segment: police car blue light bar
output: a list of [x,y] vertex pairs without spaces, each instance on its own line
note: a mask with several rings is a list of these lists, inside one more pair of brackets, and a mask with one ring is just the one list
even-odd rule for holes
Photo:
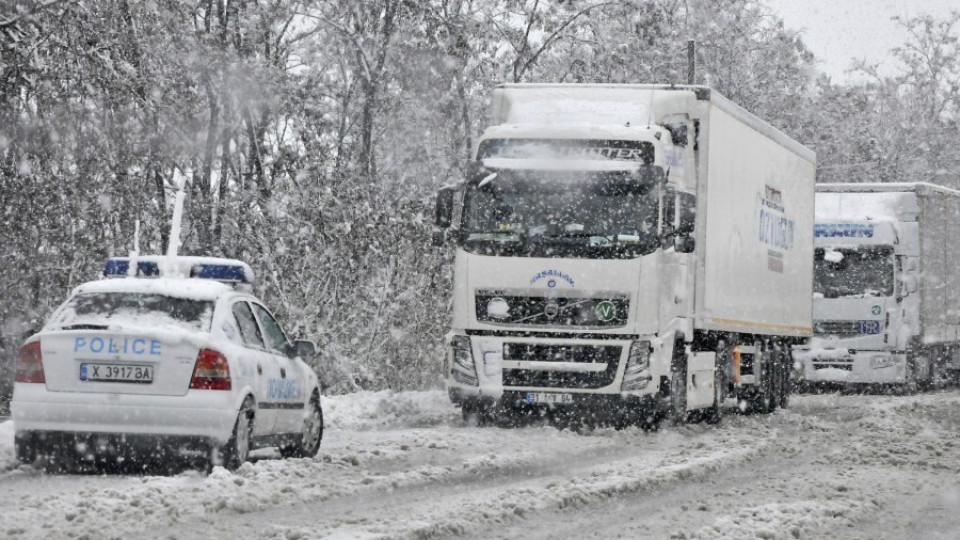
[[[245,263],[239,260],[210,257],[180,256],[171,259],[164,256],[145,256],[137,258],[137,268],[136,277],[192,278],[207,279],[236,284],[252,284],[254,275],[252,269]],[[129,277],[130,263],[130,257],[114,257],[107,261],[104,271],[104,277]]]
[[[104,275],[108,277],[114,277],[121,276],[125,277],[129,275],[130,260],[127,258],[110,258],[106,263],[104,271]],[[160,273],[158,264],[154,261],[146,260],[137,260],[137,267],[136,276],[141,277],[158,277]]]
[[190,277],[205,279],[212,279],[220,281],[243,283],[250,283],[245,271],[244,265],[214,264],[199,264],[193,266],[191,270]]

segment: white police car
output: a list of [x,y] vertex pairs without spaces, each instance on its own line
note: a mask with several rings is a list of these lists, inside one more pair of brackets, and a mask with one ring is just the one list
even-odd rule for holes
[[301,359],[316,352],[310,341],[291,342],[264,304],[247,292],[253,274],[249,266],[237,260],[194,257],[138,257],[132,273],[130,258],[109,259],[104,274],[114,278],[90,282],[77,287],[40,332],[27,339],[19,354],[12,403],[16,456],[25,463],[43,455],[51,462],[78,463],[140,457],[199,457],[206,465],[219,464],[232,469],[245,462],[252,447],[277,446],[284,457],[316,455],[322,438],[323,422],[317,374]]

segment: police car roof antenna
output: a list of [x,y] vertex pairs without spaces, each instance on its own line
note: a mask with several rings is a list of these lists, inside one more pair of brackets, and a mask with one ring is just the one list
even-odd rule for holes
[[178,191],[175,198],[174,209],[171,225],[171,229],[167,254],[167,271],[171,272],[176,266],[175,262],[177,257],[180,240],[182,218],[185,195],[184,188],[185,178],[178,187]]
[[129,255],[129,263],[127,273],[127,277],[136,277],[139,266],[138,257],[139,249],[140,219],[135,220],[134,243],[133,249]]

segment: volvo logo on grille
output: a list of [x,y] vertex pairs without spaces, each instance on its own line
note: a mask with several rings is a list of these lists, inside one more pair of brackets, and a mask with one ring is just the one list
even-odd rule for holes
[[558,314],[560,310],[559,306],[555,301],[550,301],[545,304],[543,314],[549,319],[554,319]]

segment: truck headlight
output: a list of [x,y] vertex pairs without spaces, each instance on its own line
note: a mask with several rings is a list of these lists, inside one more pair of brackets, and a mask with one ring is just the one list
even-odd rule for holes
[[478,386],[478,378],[475,364],[473,360],[470,338],[466,336],[455,336],[452,340],[452,358],[451,375],[456,382],[463,384],[474,386]]
[[634,341],[631,345],[625,369],[621,391],[632,391],[641,390],[648,386],[653,377],[649,374],[651,347],[649,341]]

